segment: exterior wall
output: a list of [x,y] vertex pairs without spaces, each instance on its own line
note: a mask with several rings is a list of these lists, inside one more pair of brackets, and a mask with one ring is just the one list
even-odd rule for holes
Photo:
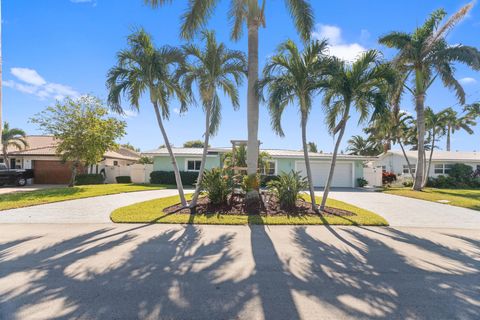
[[[169,156],[155,156],[154,158],[153,171],[172,171],[173,169],[170,158]],[[176,156],[177,165],[180,171],[186,171],[186,160],[201,160],[201,156]],[[220,167],[221,164],[219,155],[214,155],[212,156],[208,156],[205,165],[205,169],[211,169],[215,167]]]

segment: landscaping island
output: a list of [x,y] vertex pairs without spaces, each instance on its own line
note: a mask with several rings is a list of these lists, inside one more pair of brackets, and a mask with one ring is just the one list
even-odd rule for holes
[[[214,205],[205,197],[199,199],[195,214],[191,214],[189,209],[182,209],[177,196],[147,201],[120,208],[112,212],[111,221],[118,223],[159,223],[204,224],[237,225],[255,224],[278,225],[353,225],[388,226],[387,221],[375,213],[332,199],[327,199],[327,207],[324,213],[316,214],[311,208],[311,204],[304,199],[297,200],[297,207],[291,211],[282,210],[273,195],[265,194],[262,198],[267,200],[259,213],[251,214],[245,212],[241,197],[235,197],[225,205]],[[321,198],[317,197],[316,201],[320,202]]]

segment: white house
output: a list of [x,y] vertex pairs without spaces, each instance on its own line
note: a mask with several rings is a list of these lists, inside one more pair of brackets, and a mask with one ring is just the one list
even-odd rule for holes
[[[432,158],[432,163],[429,174],[430,177],[436,177],[440,175],[447,175],[452,165],[456,163],[462,163],[471,166],[473,170],[480,169],[480,152],[448,151],[440,151],[434,150]],[[373,165],[378,168],[382,168],[383,171],[392,172],[398,175],[407,175],[409,174],[407,162],[401,150],[391,150],[379,156],[377,160],[373,162]],[[406,151],[407,156],[412,167],[412,172],[415,173],[415,169],[417,162],[417,151]],[[428,150],[426,156],[428,161],[430,154]]]

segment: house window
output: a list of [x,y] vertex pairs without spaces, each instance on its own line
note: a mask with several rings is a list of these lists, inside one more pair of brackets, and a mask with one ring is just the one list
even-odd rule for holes
[[200,171],[201,161],[202,160],[187,160],[187,171]]
[[266,164],[261,167],[260,172],[262,175],[266,175],[271,176],[276,174],[276,161],[272,160],[269,160],[265,161],[265,163]]
[[[403,165],[403,171],[401,171],[405,174],[409,174],[410,173],[408,169],[408,165]],[[414,174],[415,174],[416,169],[416,165],[411,164],[410,167],[411,172]]]
[[448,174],[450,171],[453,165],[454,164],[435,164],[434,167],[434,173],[437,174]]
[[113,165],[115,166],[118,166],[118,161],[113,161]]

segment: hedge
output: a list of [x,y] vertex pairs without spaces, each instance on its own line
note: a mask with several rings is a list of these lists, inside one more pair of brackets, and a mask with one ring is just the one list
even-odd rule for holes
[[[150,182],[153,184],[164,184],[175,185],[176,183],[175,176],[173,171],[153,171],[150,175]],[[180,174],[183,185],[194,185],[198,178],[198,172],[180,171]]]
[[75,183],[77,185],[84,185],[103,184],[104,182],[104,176],[101,174],[79,174],[76,176]]
[[131,177],[129,176],[117,176],[116,178],[116,182],[119,183],[131,183],[132,181],[131,182]]

